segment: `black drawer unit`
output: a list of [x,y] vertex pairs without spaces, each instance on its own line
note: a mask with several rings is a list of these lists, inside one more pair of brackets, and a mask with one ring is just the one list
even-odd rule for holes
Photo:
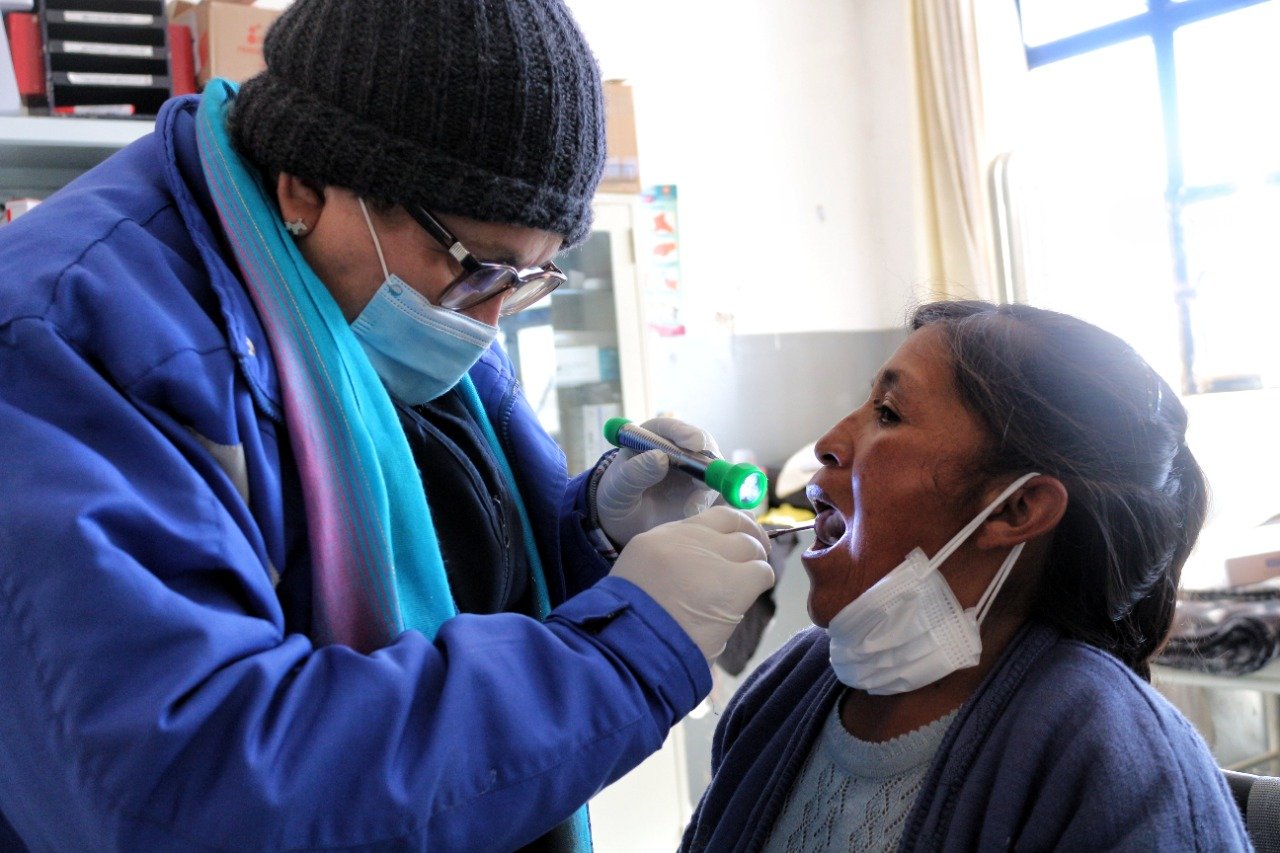
[[154,116],[171,91],[167,28],[163,0],[38,0],[51,111],[83,107],[106,111],[116,108],[143,117]]

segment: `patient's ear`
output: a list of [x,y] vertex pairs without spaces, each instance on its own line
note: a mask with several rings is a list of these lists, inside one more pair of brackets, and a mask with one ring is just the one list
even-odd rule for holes
[[980,527],[974,536],[975,545],[984,549],[1007,547],[1034,539],[1053,530],[1062,519],[1068,504],[1068,496],[1064,485],[1055,477],[1039,475],[1030,480],[1002,502]]

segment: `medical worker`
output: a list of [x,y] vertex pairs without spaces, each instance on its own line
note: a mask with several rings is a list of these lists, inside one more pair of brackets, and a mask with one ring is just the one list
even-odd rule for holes
[[[222,80],[165,105],[149,133],[0,233],[0,848],[49,850],[588,849],[586,801],[651,753],[710,689],[709,667],[748,605],[773,582],[761,529],[655,455],[615,455],[568,483],[563,455],[535,419],[495,338],[498,319],[535,303],[563,280],[552,258],[585,238],[604,155],[600,77],[589,49],[561,0],[297,0],[265,39],[266,71],[239,87]],[[715,449],[709,437],[684,423],[659,420],[649,426],[684,444]]]

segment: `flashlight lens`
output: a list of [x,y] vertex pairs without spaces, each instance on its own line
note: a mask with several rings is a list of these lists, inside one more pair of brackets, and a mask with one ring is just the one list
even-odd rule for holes
[[753,474],[745,479],[738,488],[738,506],[754,507],[760,500],[763,494],[763,477],[759,474]]

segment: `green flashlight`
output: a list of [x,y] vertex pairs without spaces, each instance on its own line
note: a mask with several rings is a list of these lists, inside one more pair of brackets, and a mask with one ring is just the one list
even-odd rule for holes
[[611,418],[604,424],[604,437],[613,445],[641,452],[657,449],[666,453],[672,466],[694,477],[722,495],[731,506],[740,509],[753,509],[763,501],[767,494],[767,478],[763,471],[750,463],[733,464],[708,453],[683,448],[660,436],[623,418]]

